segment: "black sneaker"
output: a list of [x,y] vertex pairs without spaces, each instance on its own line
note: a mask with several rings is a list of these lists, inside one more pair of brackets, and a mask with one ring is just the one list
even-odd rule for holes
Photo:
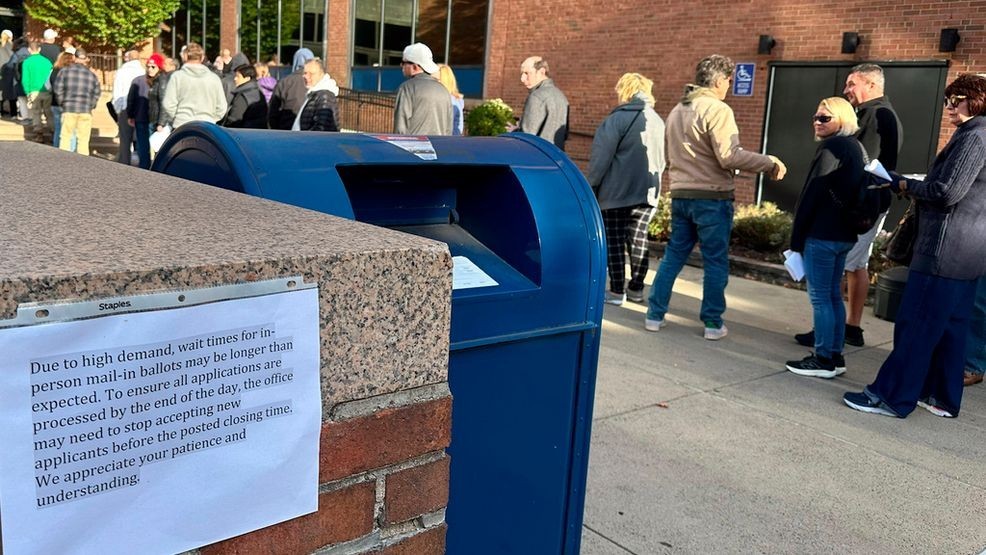
[[795,341],[800,345],[808,347],[814,347],[815,343],[814,331],[810,330],[809,332],[798,334],[794,336]]
[[847,370],[846,366],[845,359],[842,353],[832,353],[832,359],[836,372],[836,376],[844,374]]
[[845,329],[845,343],[852,346],[860,347],[864,346],[863,331],[861,327],[846,324]]
[[833,360],[817,356],[813,353],[799,361],[787,361],[786,368],[793,373],[804,376],[825,378],[830,379],[835,377],[837,373]]
[[864,412],[894,417],[899,417],[887,404],[877,399],[873,398],[865,391],[857,393],[849,392],[845,393],[843,397],[844,403],[851,408]]

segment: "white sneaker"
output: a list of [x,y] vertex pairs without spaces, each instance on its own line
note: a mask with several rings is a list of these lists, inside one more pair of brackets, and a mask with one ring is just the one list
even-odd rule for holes
[[716,341],[721,339],[727,336],[728,330],[724,323],[720,328],[705,327],[704,334],[704,339],[712,341]]
[[626,294],[617,294],[610,291],[606,291],[604,302],[611,305],[618,306],[622,305],[626,298]]
[[653,319],[645,318],[645,330],[652,332],[658,332],[661,328],[666,326],[666,321],[663,319]]

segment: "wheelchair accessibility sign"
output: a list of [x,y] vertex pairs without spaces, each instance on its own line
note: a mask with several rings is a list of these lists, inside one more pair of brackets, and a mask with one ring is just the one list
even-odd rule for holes
[[733,87],[732,92],[733,96],[752,96],[755,71],[755,63],[740,63],[736,65],[733,78]]

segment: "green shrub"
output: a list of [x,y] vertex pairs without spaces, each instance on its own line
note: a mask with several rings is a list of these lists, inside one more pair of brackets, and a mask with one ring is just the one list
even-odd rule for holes
[[667,242],[670,236],[671,218],[671,200],[669,194],[666,193],[659,196],[657,209],[648,226],[648,235],[650,239],[663,242]]
[[506,132],[508,123],[513,122],[513,110],[500,99],[491,99],[471,109],[466,116],[465,125],[467,134],[471,136],[496,136]]
[[776,253],[786,249],[789,244],[793,220],[792,215],[779,209],[774,203],[765,202],[760,205],[746,205],[738,207],[735,212],[732,235],[732,239],[735,244],[760,252]]

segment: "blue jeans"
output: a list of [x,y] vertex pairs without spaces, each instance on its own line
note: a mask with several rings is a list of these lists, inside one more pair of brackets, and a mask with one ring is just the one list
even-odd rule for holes
[[828,359],[835,353],[841,353],[843,349],[846,313],[841,291],[841,282],[847,255],[853,247],[854,243],[822,240],[813,238],[807,238],[803,255],[809,297],[813,311],[813,315],[816,355]]
[[728,280],[729,263],[728,259],[729,245],[734,209],[733,200],[672,199],[671,235],[649,296],[647,318],[661,321],[667,312],[674,283],[696,243],[700,245],[704,268],[703,291],[700,318],[708,326],[719,328],[723,325],[722,315],[726,309],[725,290]]
[[135,133],[136,149],[139,160],[139,167],[145,169],[149,169],[151,165],[151,160],[149,138],[151,132],[150,123],[137,121],[134,129]]
[[982,277],[977,280],[975,300],[973,305],[966,345],[966,355],[965,370],[980,375],[986,374],[986,277]]
[[895,322],[893,350],[882,365],[874,382],[866,388],[902,417],[913,411],[917,401],[932,395],[938,406],[958,416],[963,388],[963,369],[966,351],[966,337],[969,332],[969,319],[976,292],[977,280],[956,280],[910,270]]

